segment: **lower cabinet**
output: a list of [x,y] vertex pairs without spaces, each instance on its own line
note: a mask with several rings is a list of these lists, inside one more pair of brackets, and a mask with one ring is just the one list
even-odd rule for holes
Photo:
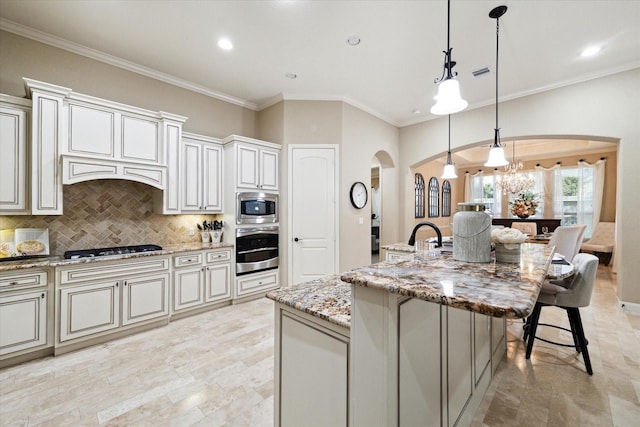
[[232,297],[231,284],[231,249],[218,249],[175,255],[173,259],[174,270],[173,275],[173,291],[172,312],[179,312],[190,309],[200,308],[209,304],[230,301]]
[[47,309],[48,291],[42,290],[0,297],[0,355],[4,355],[22,350],[43,346],[47,344]]
[[300,312],[292,311],[284,305],[276,304],[276,331],[275,414],[276,426],[294,426],[319,427],[330,426],[335,427],[348,425],[349,374],[349,330],[337,326]]
[[56,348],[91,339],[107,340],[106,336],[147,324],[158,322],[168,323],[169,313],[170,278],[168,257],[147,257],[138,259],[110,261],[56,267],[56,305],[58,322]]
[[[52,331],[53,319],[53,310],[51,302],[51,285],[48,280],[49,276],[48,271],[35,269],[31,270],[22,270],[0,273],[0,361],[50,349],[53,345]],[[1,362],[0,366],[5,366]]]
[[243,297],[268,291],[279,287],[279,269],[268,270],[268,271],[244,275],[236,278],[236,297]]

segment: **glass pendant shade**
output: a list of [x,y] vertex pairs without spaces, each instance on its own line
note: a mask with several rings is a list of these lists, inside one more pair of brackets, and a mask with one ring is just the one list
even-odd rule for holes
[[495,167],[504,166],[510,163],[506,159],[503,147],[499,146],[493,146],[490,151],[488,161],[483,165],[486,167]]
[[449,163],[444,166],[444,170],[442,175],[441,178],[444,179],[452,179],[457,178],[457,176],[454,165],[450,163]]
[[468,106],[468,102],[461,98],[459,85],[458,81],[453,78],[447,78],[440,83],[438,89],[438,93],[435,98],[437,102],[430,110],[431,114],[440,115],[452,114],[463,110]]

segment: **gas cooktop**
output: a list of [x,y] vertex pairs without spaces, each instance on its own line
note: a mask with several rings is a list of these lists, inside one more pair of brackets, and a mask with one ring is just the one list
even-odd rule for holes
[[149,244],[145,244],[141,245],[112,247],[66,251],[64,254],[64,259],[92,258],[97,257],[127,254],[157,251],[163,250],[161,246]]

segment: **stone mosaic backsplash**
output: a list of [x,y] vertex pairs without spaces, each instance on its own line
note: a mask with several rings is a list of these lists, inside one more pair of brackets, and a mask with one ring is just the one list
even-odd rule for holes
[[[223,215],[164,215],[153,213],[153,196],[156,189],[141,183],[121,180],[96,180],[64,186],[63,216],[0,216],[0,229],[15,228],[49,228],[50,254],[61,255],[68,250],[141,244],[152,244],[165,245],[201,241],[196,224],[216,219],[221,220]],[[194,228],[197,233],[193,236],[189,236],[189,228]]]

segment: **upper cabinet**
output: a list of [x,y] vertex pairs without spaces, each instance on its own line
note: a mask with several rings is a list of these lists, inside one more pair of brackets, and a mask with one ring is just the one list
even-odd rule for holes
[[31,109],[31,101],[26,99],[13,97],[5,95],[0,95],[0,153],[0,170],[2,174],[0,181],[0,215],[16,215],[31,214],[29,203],[28,178],[28,120]]
[[231,135],[223,140],[227,153],[230,154],[230,160],[226,162],[228,167],[235,171],[234,177],[235,187],[238,189],[246,189],[266,191],[279,191],[279,163],[280,145],[272,143],[235,135]]
[[59,215],[63,214],[62,183],[62,177],[59,158],[61,142],[65,133],[64,120],[64,98],[70,93],[70,89],[25,78],[24,79],[28,94],[32,99],[31,142],[31,211],[32,215]]
[[171,126],[180,128],[187,118],[181,116],[160,112],[154,112],[81,94],[71,93],[67,98],[67,124],[68,135],[61,148],[63,159],[63,184],[69,184],[94,179],[104,179],[113,178],[137,181],[165,190],[167,186],[167,164],[171,141],[166,139],[180,137],[171,133]]
[[182,146],[180,198],[181,202],[181,209],[183,213],[221,213],[223,208],[222,197],[223,186],[222,184],[223,152],[220,140],[195,134],[183,133]]

